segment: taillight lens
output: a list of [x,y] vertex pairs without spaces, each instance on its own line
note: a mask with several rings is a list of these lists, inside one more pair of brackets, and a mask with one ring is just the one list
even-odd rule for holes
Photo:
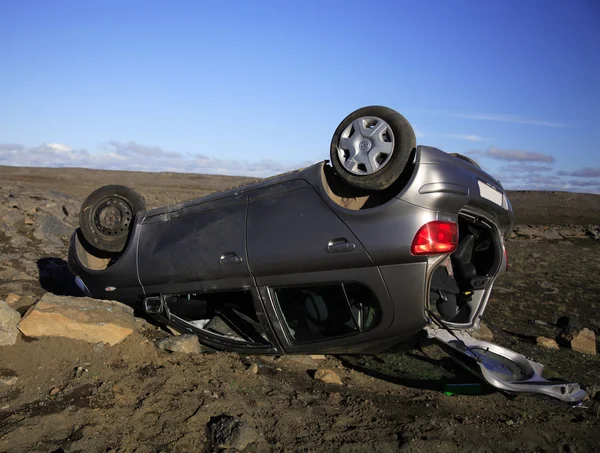
[[503,244],[503,250],[505,262],[505,270],[508,270],[509,266],[509,264],[507,252],[506,248]]
[[456,249],[458,240],[458,229],[456,223],[444,221],[432,221],[422,226],[414,237],[411,248],[411,254],[416,255],[436,254],[445,253],[451,253]]

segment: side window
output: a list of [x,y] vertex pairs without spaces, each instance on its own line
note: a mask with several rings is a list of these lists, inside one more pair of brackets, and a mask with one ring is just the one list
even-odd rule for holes
[[198,329],[237,341],[251,343],[268,343],[267,337],[254,309],[252,294],[248,291],[229,291],[222,292],[191,294],[179,294],[167,296],[166,301],[169,312]]
[[311,286],[273,288],[275,298],[287,325],[288,331],[295,343],[315,341],[344,336],[371,329],[378,323],[380,312],[378,304],[375,297],[369,288],[359,283],[337,283]]

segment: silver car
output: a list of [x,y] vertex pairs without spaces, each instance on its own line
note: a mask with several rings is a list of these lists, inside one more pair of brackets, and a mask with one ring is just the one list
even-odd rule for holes
[[72,237],[68,263],[82,291],[95,298],[113,299],[137,306],[180,331],[194,334],[208,347],[244,353],[276,354],[295,353],[375,353],[389,350],[423,335],[436,340],[465,366],[496,387],[513,392],[525,391],[543,393],[570,401],[580,400],[585,394],[577,384],[548,382],[540,378],[541,366],[510,350],[471,338],[465,330],[477,328],[497,277],[507,269],[504,239],[513,227],[513,212],[502,185],[466,156],[448,154],[433,147],[417,146],[414,131],[403,115],[381,106],[358,109],[342,121],[332,138],[329,161],[173,206],[148,211],[141,196],[124,186],[105,186],[93,192],[84,203],[80,215],[80,226]]

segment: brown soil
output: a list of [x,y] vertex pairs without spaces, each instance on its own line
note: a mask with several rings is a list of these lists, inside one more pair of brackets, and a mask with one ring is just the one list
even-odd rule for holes
[[[457,369],[435,345],[401,353],[370,356],[328,356],[325,361],[306,365],[286,357],[246,357],[228,352],[193,356],[160,351],[153,342],[169,334],[163,329],[139,317],[136,332],[118,346],[102,348],[79,341],[56,338],[34,340],[20,337],[14,346],[0,347],[0,379],[16,378],[11,386],[0,382],[0,452],[146,452],[215,451],[207,444],[206,424],[212,417],[225,414],[241,417],[258,431],[260,437],[246,451],[417,452],[600,452],[600,405],[592,400],[577,408],[548,398],[521,396],[513,399],[482,386],[479,396],[449,396],[442,392],[444,384],[478,382]],[[588,386],[600,384],[600,356],[587,356],[564,348],[559,351],[541,349],[535,345],[535,335],[556,336],[559,330],[551,324],[562,314],[576,315],[578,323],[600,334],[600,242],[592,239],[554,241],[514,239],[507,242],[511,270],[498,281],[485,317],[499,343],[546,365],[546,376],[574,380]],[[9,201],[39,200],[40,206],[69,200],[79,204],[94,188],[116,182],[131,186],[145,196],[151,208],[179,202],[246,182],[247,178],[195,175],[114,172],[73,169],[31,169],[0,167],[0,200],[8,210]],[[9,279],[0,276],[0,299],[15,291],[23,297],[14,306],[22,313],[49,288],[47,278],[37,274],[41,259],[53,258],[58,270],[66,258],[66,246],[51,246],[30,236],[32,226],[20,224],[14,229],[31,241],[26,247],[11,245],[6,234],[0,233],[0,264],[20,272]],[[530,224],[559,223],[599,223],[598,196],[539,192],[512,193],[517,219]],[[336,371],[344,385],[325,384],[312,378],[316,368]]]

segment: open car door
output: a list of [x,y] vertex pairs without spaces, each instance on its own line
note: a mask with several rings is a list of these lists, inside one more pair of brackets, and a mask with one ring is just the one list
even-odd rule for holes
[[524,356],[516,352],[492,343],[475,339],[465,332],[461,331],[452,331],[441,328],[427,328],[426,330],[429,338],[434,340],[461,366],[492,386],[500,390],[518,393],[522,392],[544,394],[567,402],[574,403],[582,401],[588,394],[576,383],[571,383],[563,381],[550,381],[542,378],[543,365],[528,359]]

